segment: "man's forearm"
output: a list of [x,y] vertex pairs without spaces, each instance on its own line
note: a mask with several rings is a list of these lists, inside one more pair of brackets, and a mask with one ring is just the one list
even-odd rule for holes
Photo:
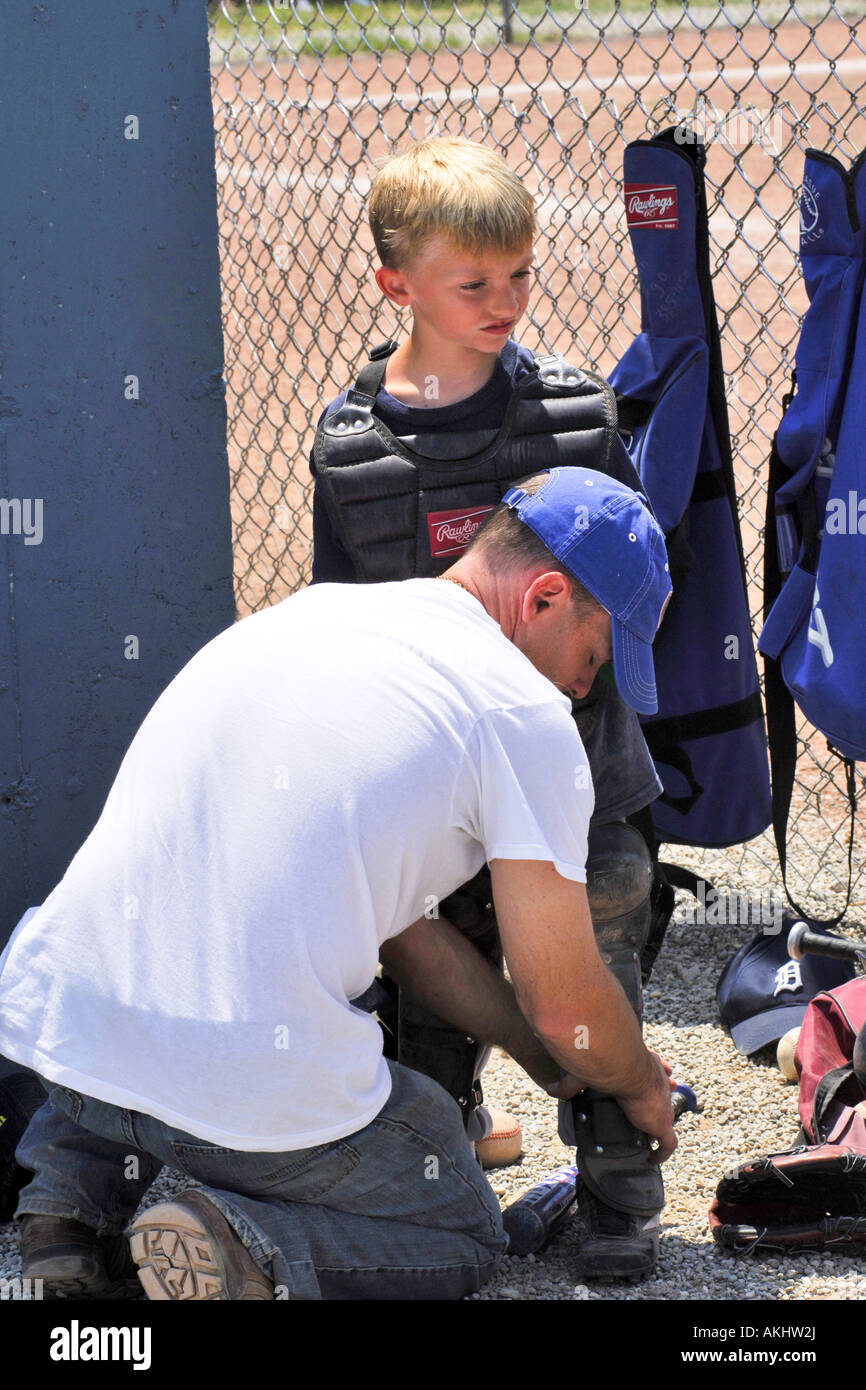
[[500,935],[521,1009],[548,1051],[564,1069],[587,1084],[629,1100],[642,1094],[655,1076],[653,1060],[643,1044],[637,1019],[620,985],[603,964],[596,942],[584,884],[562,878],[550,862],[494,859],[491,863],[493,894]]
[[631,1099],[641,1096],[652,1083],[654,1064],[642,1038],[639,1024],[623,990],[613,975],[602,967],[589,988],[589,981],[583,981],[572,1013],[536,1027],[538,1036],[549,1054],[566,1071],[582,1080],[584,1084],[618,1097]]
[[446,918],[420,919],[403,933],[383,944],[379,958],[389,975],[432,1012],[461,1031],[483,1043],[501,1046],[541,1085],[553,1084],[562,1069],[554,1062],[520,1010],[512,985]]
[[446,918],[420,919],[403,933],[383,944],[379,955],[388,973],[424,1006],[461,1031],[485,1043],[500,1045],[540,1086],[553,1086],[564,1072],[593,1087],[624,1098],[640,1097],[651,1082],[654,1064],[641,1038],[640,1027],[620,985],[599,961],[591,985],[587,978],[574,988],[575,1008],[565,1016],[531,1025],[521,1009],[512,986]]

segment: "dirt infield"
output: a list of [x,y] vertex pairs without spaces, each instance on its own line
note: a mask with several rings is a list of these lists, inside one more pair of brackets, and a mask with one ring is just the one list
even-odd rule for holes
[[[371,54],[284,63],[257,71],[248,64],[215,70],[213,84],[221,226],[230,464],[235,479],[236,575],[240,613],[282,597],[309,578],[311,551],[310,482],[307,457],[319,411],[350,379],[367,343],[379,341],[400,327],[372,280],[373,248],[363,209],[374,164],[401,138],[448,132],[497,142],[538,200],[538,279],[520,339],[531,347],[555,348],[605,373],[639,330],[639,299],[621,199],[622,152],[626,143],[693,113],[696,132],[706,134],[711,245],[753,617],[757,628],[767,457],[790,375],[805,295],[796,265],[803,152],[811,144],[849,158],[866,143],[866,123],[856,100],[866,65],[856,32],[836,18],[769,29],[754,19],[739,30],[719,15],[703,30],[684,16],[671,36],[648,25],[629,37],[507,49]],[[823,740],[803,726],[809,745],[798,774],[810,793],[805,819],[820,805],[815,831],[825,841],[828,821],[841,844],[846,810]]]

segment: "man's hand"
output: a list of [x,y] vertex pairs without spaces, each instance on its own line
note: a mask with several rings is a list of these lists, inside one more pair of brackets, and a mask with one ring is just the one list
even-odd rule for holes
[[[658,1064],[656,1071],[660,1068],[658,1082],[648,1094],[644,1093],[637,1097],[616,1097],[621,1107],[633,1124],[658,1143],[658,1148],[654,1150],[655,1160],[660,1163],[670,1157],[678,1143],[673,1127],[671,1096],[676,1084],[672,1078],[672,1068],[656,1053],[647,1048],[649,1056]],[[585,1088],[585,1082],[570,1074],[560,1072],[560,1079],[549,1085],[540,1082],[551,1096],[559,1100],[569,1100]]]
[[655,1064],[654,1083],[650,1091],[635,1099],[617,1097],[621,1107],[631,1122],[651,1138],[658,1141],[658,1147],[653,1151],[656,1162],[661,1163],[671,1156],[678,1143],[673,1127],[671,1096],[675,1083],[672,1078],[672,1069],[656,1052],[647,1049]]

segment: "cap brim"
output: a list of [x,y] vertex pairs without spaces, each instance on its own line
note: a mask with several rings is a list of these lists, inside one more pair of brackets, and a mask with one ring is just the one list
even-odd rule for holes
[[627,705],[640,714],[650,715],[657,713],[658,709],[654,667],[651,645],[636,637],[613,616],[611,621],[614,672],[618,691]]
[[806,1003],[767,1010],[730,1027],[731,1038],[738,1050],[745,1055],[750,1055],[771,1043],[778,1042],[784,1034],[792,1028],[802,1024],[807,1007]]

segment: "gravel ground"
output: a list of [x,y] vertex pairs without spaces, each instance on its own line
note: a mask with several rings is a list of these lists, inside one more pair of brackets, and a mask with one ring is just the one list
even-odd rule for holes
[[[782,1080],[771,1048],[750,1061],[739,1054],[719,1022],[714,989],[724,963],[758,928],[751,924],[703,925],[688,921],[689,896],[681,893],[645,999],[647,1041],[672,1064],[675,1079],[689,1083],[698,1095],[699,1113],[682,1117],[678,1125],[679,1148],[664,1167],[667,1205],[662,1217],[661,1257],[654,1277],[640,1284],[577,1284],[570,1270],[580,1228],[570,1219],[539,1256],[506,1258],[498,1275],[472,1298],[483,1300],[837,1300],[866,1298],[866,1260],[850,1254],[751,1255],[742,1260],[717,1250],[709,1234],[707,1213],[719,1177],[740,1159],[789,1147],[798,1128],[797,1087]],[[502,1205],[575,1156],[556,1136],[556,1105],[504,1054],[496,1051],[485,1074],[485,1100],[518,1115],[523,1129],[524,1155],[521,1163],[488,1174]],[[708,874],[723,892],[744,888],[742,881],[729,882],[734,856],[677,851],[676,860]],[[0,1279],[20,1275],[17,1238],[13,1224],[0,1227]],[[144,1201],[147,1206],[190,1184],[185,1178],[165,1170]],[[857,888],[847,919],[846,934],[864,939],[866,914],[861,888]],[[748,888],[754,898],[775,881],[759,864]],[[830,916],[838,907],[813,891],[810,910]]]
[[[677,1124],[679,1147],[663,1168],[667,1201],[663,1214],[659,1264],[654,1277],[639,1284],[576,1284],[570,1271],[579,1233],[578,1221],[568,1221],[538,1257],[506,1258],[498,1275],[474,1299],[616,1300],[834,1300],[866,1298],[866,1259],[855,1254],[761,1254],[738,1258],[717,1249],[709,1233],[708,1212],[719,1178],[740,1159],[790,1148],[799,1127],[796,1086],[785,1082],[775,1062],[775,1048],[767,1048],[750,1060],[739,1054],[719,1019],[714,989],[725,962],[761,928],[755,925],[699,925],[687,919],[694,898],[678,892],[677,906],[645,995],[645,1037],[672,1066],[675,1079],[693,1086],[700,1112],[683,1116]],[[525,1152],[520,1164],[488,1174],[503,1206],[546,1175],[575,1158],[556,1136],[555,1106],[504,1053],[496,1053],[485,1073],[485,1100],[509,1110],[521,1119]],[[671,847],[670,858],[707,875],[722,892],[745,891],[742,879],[730,880],[734,854],[694,852]],[[858,886],[841,933],[866,940],[864,897]],[[750,896],[769,905],[776,875],[759,863],[748,885]],[[844,901],[844,883],[830,882],[830,890],[843,889],[839,902],[813,891],[808,902],[812,914],[832,917]],[[763,857],[774,863],[768,842]]]

